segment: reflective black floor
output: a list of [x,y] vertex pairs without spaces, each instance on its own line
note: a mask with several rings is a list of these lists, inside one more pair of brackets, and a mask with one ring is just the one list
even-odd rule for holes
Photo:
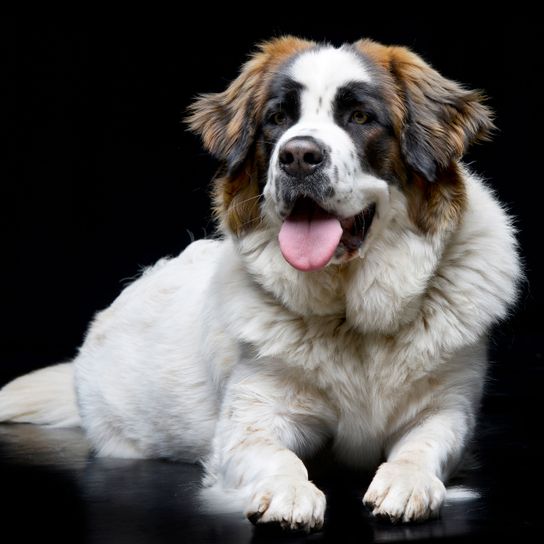
[[197,466],[153,460],[137,461],[93,458],[81,431],[76,429],[49,429],[26,425],[0,425],[0,494],[2,501],[0,520],[3,534],[17,535],[12,542],[27,542],[42,538],[53,538],[55,542],[87,542],[100,544],[181,543],[332,542],[392,542],[411,541],[480,542],[490,537],[496,541],[530,542],[537,538],[542,522],[542,491],[544,483],[541,456],[543,448],[540,393],[543,375],[541,355],[536,351],[529,349],[519,357],[533,357],[535,364],[524,365],[521,373],[515,363],[498,365],[489,384],[474,448],[475,468],[460,477],[456,483],[471,486],[480,492],[480,498],[467,502],[446,504],[439,519],[421,524],[392,526],[372,520],[361,504],[360,498],[367,481],[364,475],[355,475],[328,469],[314,470],[313,478],[328,494],[328,506],[326,524],[323,532],[311,535],[286,535],[256,530],[239,515],[212,516],[199,510],[196,493],[200,470]]

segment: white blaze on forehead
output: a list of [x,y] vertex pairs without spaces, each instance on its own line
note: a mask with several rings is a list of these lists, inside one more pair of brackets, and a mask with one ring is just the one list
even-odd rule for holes
[[301,96],[301,118],[332,117],[332,105],[338,89],[351,81],[361,81],[370,82],[371,78],[369,72],[356,54],[348,50],[341,48],[326,47],[306,52],[296,59],[289,71],[292,78],[303,85],[303,90]]

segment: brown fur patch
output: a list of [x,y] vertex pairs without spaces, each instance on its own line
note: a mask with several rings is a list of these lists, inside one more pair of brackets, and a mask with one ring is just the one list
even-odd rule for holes
[[[399,136],[402,144],[406,147],[413,145],[423,146],[420,152],[428,156],[419,161],[433,160],[437,169],[448,167],[451,161],[460,158],[471,143],[487,138],[493,127],[491,110],[483,104],[484,98],[480,91],[467,90],[457,83],[442,76],[421,58],[407,48],[395,46],[384,46],[368,40],[361,40],[354,45],[378,66],[385,69],[394,78],[396,99],[391,103],[391,109],[400,120],[401,130]],[[417,142],[409,142],[416,136],[422,138]],[[405,153],[412,150],[404,149]]]
[[410,217],[414,223],[422,232],[431,233],[455,227],[459,222],[466,206],[466,189],[457,164],[452,162],[450,166],[441,172],[435,183],[427,182],[416,174],[414,174],[413,182],[406,187],[406,191],[408,198]]
[[213,204],[214,215],[219,225],[238,236],[259,226],[261,218],[260,211],[260,193],[257,170],[256,166],[248,161],[244,166],[235,173],[222,175],[215,179],[213,189]]
[[272,77],[281,64],[294,55],[315,45],[315,43],[288,36],[263,43],[242,68],[240,75],[222,92],[201,95],[191,106],[186,120],[193,131],[201,135],[205,148],[225,164],[225,174],[217,178],[214,189],[214,201],[215,213],[221,224],[235,234],[239,235],[259,224],[259,210],[258,161],[256,157],[251,157],[254,135],[267,98],[269,84]]
[[484,97],[480,92],[466,90],[456,83],[443,77],[418,56],[405,47],[385,46],[369,40],[356,41],[355,47],[387,74],[384,80],[386,93],[394,120],[394,124],[404,162],[413,175],[408,177],[406,188],[410,203],[410,214],[415,224],[424,232],[433,232],[457,224],[460,218],[466,202],[465,188],[456,161],[461,158],[470,144],[487,138],[493,127],[491,111],[483,104]]

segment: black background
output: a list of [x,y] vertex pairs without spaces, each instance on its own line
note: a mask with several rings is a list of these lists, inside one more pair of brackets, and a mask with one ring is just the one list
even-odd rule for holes
[[250,13],[219,14],[207,5],[201,15],[87,14],[62,21],[55,15],[3,20],[10,61],[4,71],[7,84],[8,134],[8,173],[0,184],[2,235],[2,333],[0,353],[0,384],[26,371],[73,357],[94,312],[107,306],[129,280],[160,257],[177,254],[194,237],[214,232],[208,209],[209,184],[217,165],[203,152],[196,137],[186,131],[181,119],[195,94],[224,89],[256,42],[285,33],[338,44],[363,37],[410,46],[443,74],[487,93],[499,127],[492,142],[474,147],[466,160],[491,183],[516,220],[527,279],[512,317],[495,329],[491,346],[492,364],[482,418],[496,428],[483,442],[482,456],[488,480],[504,479],[488,498],[499,526],[506,507],[515,527],[535,523],[540,507],[519,498],[528,491],[542,447],[540,391],[544,374],[541,343],[543,302],[542,273],[542,104],[540,80],[543,68],[538,18],[513,14],[479,18],[457,6],[440,15],[400,15],[391,6],[381,13],[370,12],[363,6],[336,14],[332,5],[321,11],[310,5],[298,9],[260,4]]

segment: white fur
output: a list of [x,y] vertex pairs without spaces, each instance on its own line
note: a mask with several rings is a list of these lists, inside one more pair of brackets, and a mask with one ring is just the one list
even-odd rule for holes
[[14,380],[3,388],[0,395],[0,421],[9,421],[23,423],[29,422],[54,427],[73,427],[80,426],[81,422],[77,408],[74,384],[74,368],[72,364],[64,363],[38,370]]
[[[339,461],[356,467],[375,468],[384,460],[363,499],[376,514],[397,520],[423,519],[436,513],[445,497],[444,481],[459,462],[474,425],[486,369],[486,334],[514,301],[519,270],[513,226],[489,189],[477,178],[464,171],[468,205],[457,230],[431,235],[420,235],[409,220],[406,199],[401,191],[358,171],[349,184],[361,183],[356,198],[357,213],[369,198],[379,194],[381,217],[364,243],[364,256],[311,273],[298,272],[286,263],[278,248],[279,219],[271,191],[266,192],[262,227],[238,239],[194,241],[177,259],[162,260],[127,288],[109,308],[97,315],[74,362],[79,408],[84,428],[98,455],[133,457],[165,457],[205,463],[205,484],[216,503],[235,504],[256,522],[276,521],[291,528],[317,529],[323,522],[325,503],[323,494],[310,482],[302,460],[330,441]],[[29,376],[23,392],[9,385],[0,393],[0,419],[21,420],[17,414],[2,407],[18,404],[21,413],[34,412],[41,405],[27,395],[42,383]],[[42,413],[25,421],[54,421],[53,408],[42,407]],[[339,65],[347,61],[344,52],[330,56]],[[51,387],[57,379],[52,374],[45,385]]]
[[480,498],[480,494],[475,490],[461,486],[451,486],[447,488],[446,493],[445,503],[450,503],[472,501]]

